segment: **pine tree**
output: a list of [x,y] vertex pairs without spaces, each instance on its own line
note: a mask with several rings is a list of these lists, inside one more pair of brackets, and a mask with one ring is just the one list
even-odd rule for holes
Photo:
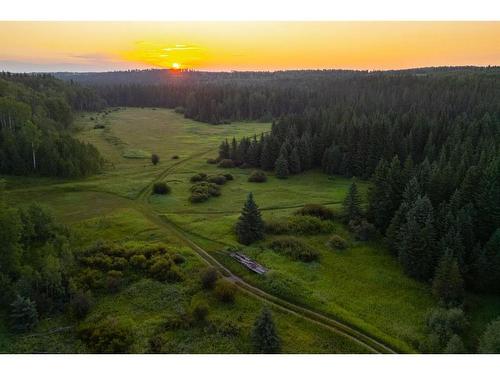
[[281,349],[280,339],[273,321],[271,313],[268,308],[264,308],[259,316],[256,320],[254,326],[252,334],[252,339],[254,347],[255,352],[260,353],[266,353],[268,354],[279,353]]
[[221,160],[224,159],[229,159],[230,157],[230,147],[227,139],[225,139],[221,144],[219,147],[219,157]]
[[346,221],[347,222],[360,220],[362,216],[361,203],[361,199],[358,190],[356,182],[355,183],[354,179],[350,186],[347,194],[343,202],[343,215]]
[[289,158],[289,170],[291,174],[297,174],[301,172],[301,168],[300,159],[298,151],[296,147],[294,147],[291,152]]
[[464,293],[464,285],[456,257],[453,256],[453,252],[448,249],[443,256],[436,270],[436,273],[433,282],[433,293],[436,298],[447,307],[451,307],[460,305],[463,303]]
[[239,218],[236,224],[236,234],[239,242],[243,244],[248,245],[256,241],[261,240],[264,236],[264,225],[260,211],[253,198],[253,194],[249,193]]
[[12,310],[10,315],[12,324],[12,328],[16,331],[21,332],[25,332],[30,330],[34,328],[38,322],[38,315],[35,303],[28,298],[24,298],[18,295],[15,301],[11,305]]
[[275,168],[275,174],[277,178],[284,179],[288,178],[289,174],[290,174],[287,160],[285,156],[281,154],[277,160],[276,159]]
[[411,208],[407,212],[404,225],[400,228],[400,239],[399,260],[405,272],[412,277],[425,281],[430,279],[434,275],[436,239],[434,223],[433,207],[428,197],[424,196],[417,199]]

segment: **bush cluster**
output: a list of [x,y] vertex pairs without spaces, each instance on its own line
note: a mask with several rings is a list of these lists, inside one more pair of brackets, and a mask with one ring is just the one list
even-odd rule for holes
[[302,241],[296,238],[292,237],[284,237],[272,240],[269,244],[269,247],[275,251],[292,259],[301,261],[306,262],[310,262],[319,259],[319,253],[313,248]]
[[340,236],[338,235],[332,235],[329,239],[327,243],[327,244],[331,249],[336,250],[343,250],[347,248],[348,244],[346,240]]
[[157,194],[162,195],[168,194],[171,192],[171,188],[164,182],[157,182],[155,183],[154,184],[152,189],[153,193],[153,194]]
[[207,159],[207,163],[210,164],[217,164],[217,159],[212,158],[208,158],[210,159]]
[[202,202],[208,200],[212,196],[216,197],[220,195],[220,186],[215,184],[203,181],[196,184],[191,187],[191,195],[189,199],[191,203],[197,203]]
[[233,160],[229,159],[223,159],[219,161],[218,166],[222,168],[234,168],[235,166],[235,164]]
[[265,182],[267,181],[267,177],[265,173],[261,171],[256,170],[252,172],[248,178],[248,182],[253,182],[260,183]]
[[295,215],[287,218],[277,219],[266,221],[266,232],[272,234],[294,234],[311,235],[323,233],[330,233],[333,229],[333,224],[328,221],[324,221],[316,217],[310,216]]
[[183,280],[182,273],[179,267],[186,260],[179,254],[171,253],[162,244],[147,244],[132,242],[121,246],[100,242],[87,249],[79,256],[78,260],[82,268],[75,279],[76,287],[82,290],[105,289],[116,291],[127,281],[128,277],[135,273],[144,273],[148,276],[157,280],[173,282]]
[[190,178],[190,182],[194,183],[204,181],[207,179],[207,174],[201,172],[194,175]]
[[114,318],[108,318],[103,321],[85,324],[80,326],[78,330],[78,335],[82,341],[86,344],[90,351],[94,353],[104,353],[108,354],[125,353],[129,353],[134,341],[134,335],[132,329],[133,323],[130,321],[125,321]]
[[229,303],[234,302],[236,291],[236,287],[232,283],[228,281],[223,279],[219,279],[216,283],[214,292],[215,292],[216,297],[222,302]]
[[310,216],[316,217],[322,220],[334,220],[334,212],[330,209],[322,205],[318,204],[307,204],[299,209],[295,211],[295,215]]
[[355,238],[360,241],[368,241],[373,239],[377,235],[377,231],[374,225],[370,223],[363,219],[362,221],[354,220],[349,221],[349,227],[350,231],[354,234]]

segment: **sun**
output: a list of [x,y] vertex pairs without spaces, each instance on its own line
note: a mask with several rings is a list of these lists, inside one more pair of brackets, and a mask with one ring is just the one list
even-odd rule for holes
[[172,64],[172,68],[177,70],[178,69],[179,69],[181,68],[181,64],[179,63],[175,62],[173,63]]

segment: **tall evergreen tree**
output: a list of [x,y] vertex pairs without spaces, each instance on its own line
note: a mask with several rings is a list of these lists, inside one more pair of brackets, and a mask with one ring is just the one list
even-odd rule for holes
[[361,199],[358,190],[356,182],[353,180],[350,186],[347,194],[343,202],[342,207],[344,219],[348,222],[352,221],[352,220],[356,221],[362,218]]
[[461,275],[456,257],[453,256],[453,252],[448,249],[441,259],[437,268],[432,287],[433,293],[436,298],[447,307],[451,307],[460,305],[463,303],[464,293],[464,286],[463,279]]
[[279,353],[281,349],[281,343],[270,311],[268,308],[264,308],[255,322],[252,334],[252,339],[255,352],[270,354]]
[[264,225],[259,208],[258,207],[253,198],[253,194],[249,193],[239,218],[236,224],[236,234],[239,242],[243,244],[248,245],[256,241],[261,240],[264,236]]
[[16,331],[21,332],[25,332],[30,330],[34,328],[38,322],[38,315],[35,303],[28,298],[24,298],[18,295],[15,301],[11,305],[11,313],[10,315],[12,324],[12,328]]
[[276,161],[275,166],[275,174],[277,178],[284,179],[288,178],[288,177],[290,173],[288,163],[286,157],[282,154],[280,154],[280,155]]
[[398,256],[405,272],[409,275],[418,279],[427,281],[433,276],[436,259],[435,253],[436,245],[436,240],[434,222],[433,207],[428,197],[424,196],[417,199],[411,208],[407,212],[404,224],[400,230],[400,236],[401,242]]
[[294,147],[291,152],[289,156],[289,160],[288,164],[289,166],[289,170],[291,174],[297,174],[301,172],[301,168],[300,159],[298,151],[296,147]]

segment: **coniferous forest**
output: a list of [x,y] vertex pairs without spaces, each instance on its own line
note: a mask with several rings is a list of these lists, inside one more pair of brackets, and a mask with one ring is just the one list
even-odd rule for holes
[[217,73],[187,72],[180,78],[176,72],[148,71],[106,73],[62,74],[61,78],[79,81],[92,87],[109,106],[161,106],[174,108],[188,118],[215,124],[244,120],[273,121],[271,132],[247,138],[222,140],[219,150],[219,161],[230,158],[236,166],[274,171],[281,178],[314,168],[320,168],[326,173],[372,180],[364,216],[381,234],[407,274],[417,279],[430,282],[441,272],[440,277],[453,277],[444,270],[456,265],[459,284],[470,290],[499,293],[500,283],[500,72],[498,68],[457,67],[378,72],[334,71],[308,71]]
[[[0,74],[0,270],[0,351],[82,352],[87,353],[251,352],[260,353],[302,352],[304,343],[313,342],[318,352],[425,352],[430,353],[499,352],[498,301],[500,294],[500,69],[496,67],[443,67],[387,71],[320,70],[216,73],[181,70],[141,70],[102,73]],[[310,326],[321,313],[320,325],[342,324],[344,336]],[[42,338],[53,333],[66,335],[64,343]]]

